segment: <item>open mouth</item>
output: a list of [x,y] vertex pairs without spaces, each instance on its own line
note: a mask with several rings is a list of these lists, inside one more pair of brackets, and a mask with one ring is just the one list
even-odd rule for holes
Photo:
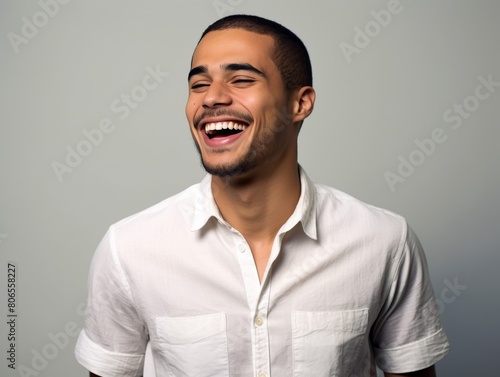
[[243,122],[237,121],[224,121],[222,122],[216,122],[206,123],[204,128],[205,132],[209,139],[220,137],[225,137],[238,134],[245,130],[249,126]]

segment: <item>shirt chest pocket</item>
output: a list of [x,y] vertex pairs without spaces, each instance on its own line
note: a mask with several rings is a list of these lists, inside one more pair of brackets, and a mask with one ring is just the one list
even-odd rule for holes
[[187,317],[160,317],[155,319],[154,338],[151,339],[153,349],[158,352],[160,357],[155,359],[155,364],[160,363],[163,370],[169,370],[171,376],[180,377],[206,377],[217,376],[224,377],[229,376],[228,370],[228,357],[226,327],[226,317],[224,313]]
[[344,377],[350,375],[354,366],[362,361],[361,356],[363,349],[363,345],[366,340],[366,335],[368,316],[368,309],[357,309],[359,310],[316,312],[292,312],[292,342],[294,369],[294,377],[308,377],[312,376],[319,377]]

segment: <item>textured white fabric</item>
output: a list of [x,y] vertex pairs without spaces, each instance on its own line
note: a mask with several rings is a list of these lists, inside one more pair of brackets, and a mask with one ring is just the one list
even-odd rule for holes
[[105,376],[141,376],[146,346],[150,346],[157,376],[196,377],[252,376],[295,377],[349,376],[356,377],[375,376],[375,362],[384,370],[401,373],[421,369],[434,364],[448,352],[448,342],[440,324],[424,255],[420,243],[403,218],[388,211],[365,204],[333,188],[313,184],[301,169],[301,196],[295,211],[276,236],[267,269],[260,284],[251,252],[243,236],[222,219],[214,202],[210,187],[210,176],[179,194],[111,226],[94,255],[89,276],[89,296],[85,326],[76,348],[77,358],[85,367],[99,373],[106,364]]

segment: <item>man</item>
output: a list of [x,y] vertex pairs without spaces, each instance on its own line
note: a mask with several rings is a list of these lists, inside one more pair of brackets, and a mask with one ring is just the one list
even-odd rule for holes
[[203,165],[209,174],[201,183],[142,212],[112,225],[94,255],[89,280],[89,298],[86,320],[76,348],[77,360],[97,376],[142,376],[146,344],[151,346],[156,376],[257,376],[261,377],[376,376],[375,364],[389,376],[435,376],[434,364],[448,352],[448,342],[440,325],[423,251],[415,235],[400,216],[365,204],[332,188],[312,184],[297,162],[297,138],[304,119],[312,113],[315,99],[310,62],[305,46],[291,31],[271,21],[253,16],[229,16],[214,23],[204,33],[192,57],[186,115]]

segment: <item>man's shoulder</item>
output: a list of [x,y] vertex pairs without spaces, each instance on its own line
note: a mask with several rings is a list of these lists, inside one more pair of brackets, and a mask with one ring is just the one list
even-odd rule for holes
[[320,221],[328,219],[339,226],[348,227],[352,230],[357,229],[364,232],[375,232],[380,235],[386,234],[386,236],[399,238],[405,234],[407,230],[407,223],[405,218],[399,214],[390,210],[370,204],[343,191],[323,184],[315,184],[317,199],[318,216]]

